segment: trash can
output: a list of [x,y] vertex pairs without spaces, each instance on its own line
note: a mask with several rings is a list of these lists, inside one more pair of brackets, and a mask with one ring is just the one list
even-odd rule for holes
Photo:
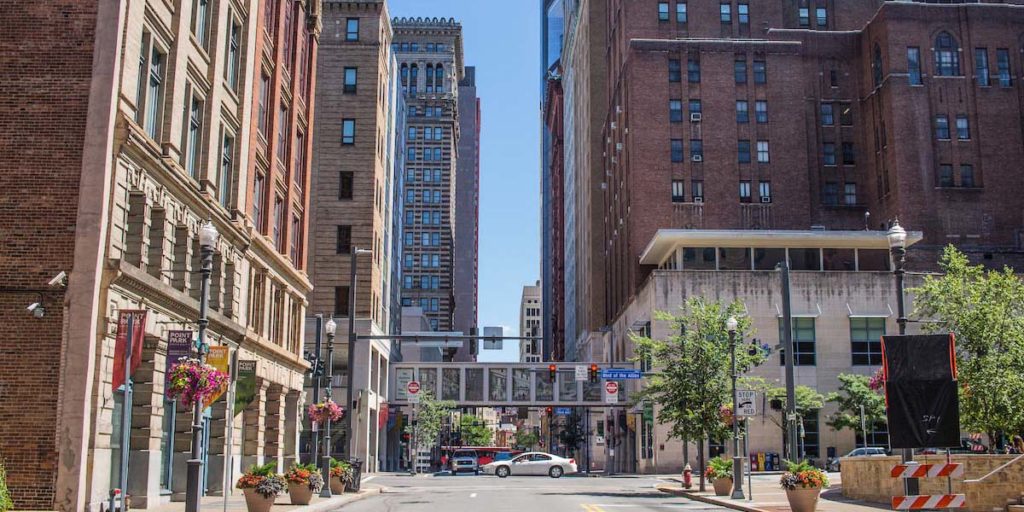
[[363,461],[358,458],[350,458],[349,461],[353,473],[351,482],[346,484],[346,492],[358,492],[361,487],[361,477]]

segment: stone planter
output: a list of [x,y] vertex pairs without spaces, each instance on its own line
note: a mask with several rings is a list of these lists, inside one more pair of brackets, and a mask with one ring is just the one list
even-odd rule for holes
[[340,495],[344,494],[346,488],[345,484],[340,477],[330,477],[329,484],[332,495]]
[[311,502],[313,495],[313,491],[310,489],[308,484],[302,483],[298,483],[288,482],[288,490],[291,504],[296,505],[307,505]]
[[713,486],[716,496],[726,496],[730,495],[733,485],[733,480],[730,478],[721,478],[713,480]]
[[786,490],[787,498],[792,512],[815,512],[821,488],[798,488],[793,490]]
[[274,496],[267,498],[257,493],[254,488],[244,488],[244,494],[248,512],[269,512],[271,509],[276,499],[276,496]]

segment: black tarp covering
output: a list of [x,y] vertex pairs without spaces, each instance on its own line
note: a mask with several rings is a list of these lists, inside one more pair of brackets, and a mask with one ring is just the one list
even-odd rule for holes
[[941,335],[923,335],[883,336],[883,355],[887,381],[893,382],[910,380],[915,381],[952,380],[956,378],[952,336],[947,334]]
[[934,335],[883,336],[883,360],[885,375],[885,388],[890,447],[894,449],[911,448],[939,448],[960,446],[960,433],[958,387],[956,379],[955,352],[953,336],[947,335]]

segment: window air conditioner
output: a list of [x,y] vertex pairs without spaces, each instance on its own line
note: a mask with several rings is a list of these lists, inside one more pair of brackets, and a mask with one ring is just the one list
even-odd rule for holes
[[760,202],[763,203],[771,203],[771,197],[769,196],[763,196],[761,197],[760,198]]
[[616,143],[616,150],[618,151],[622,151],[623,147],[623,145],[621,142],[617,142],[619,143]]
[[691,159],[692,159],[693,162],[702,162],[702,155],[696,154],[698,155],[692,155]]
[[702,113],[697,112],[699,113],[692,113],[690,114],[690,118],[691,122],[697,123],[702,121]]
[[617,123],[614,121],[613,120],[610,124],[611,129],[614,130],[617,128]]
[[698,204],[702,204],[704,202],[704,198],[701,196],[696,196],[693,198],[693,202]]

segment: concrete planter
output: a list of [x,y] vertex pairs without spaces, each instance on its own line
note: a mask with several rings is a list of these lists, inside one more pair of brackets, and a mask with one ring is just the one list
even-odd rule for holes
[[786,494],[792,512],[813,512],[815,511],[821,489],[819,488],[800,488],[792,490],[786,490]]
[[726,496],[730,495],[733,485],[733,480],[730,478],[721,478],[713,480],[713,486],[716,496]]
[[267,498],[257,493],[254,488],[247,488],[243,490],[245,498],[248,512],[269,512],[271,509],[276,499],[276,496],[274,496]]
[[340,477],[331,477],[329,481],[330,488],[332,495],[342,495],[345,491],[345,484]]
[[288,490],[291,504],[296,505],[307,505],[311,502],[313,495],[313,491],[310,489],[308,484],[300,483],[296,483],[288,482]]

